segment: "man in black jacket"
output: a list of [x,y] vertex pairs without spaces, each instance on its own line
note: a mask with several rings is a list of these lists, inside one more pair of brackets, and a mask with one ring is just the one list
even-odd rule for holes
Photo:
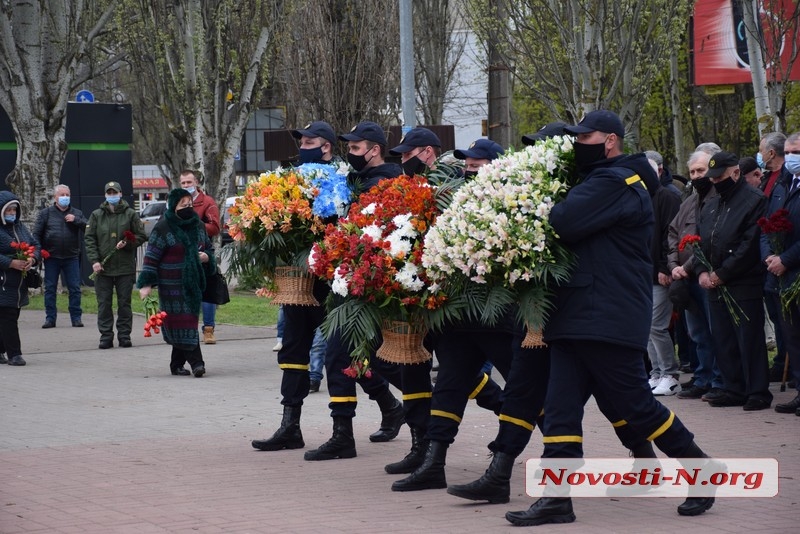
[[81,243],[87,220],[81,211],[71,206],[70,188],[62,184],[54,187],[54,203],[40,211],[34,228],[34,234],[43,249],[49,253],[49,258],[44,260],[45,274],[45,291],[44,296],[46,317],[42,328],[48,329],[56,326],[57,309],[56,304],[56,291],[59,278],[62,272],[69,292],[69,302],[68,306],[72,327],[83,327],[82,318],[80,282],[80,255]]
[[[692,266],[701,287],[709,292],[709,308],[715,355],[724,381],[724,395],[709,401],[709,405],[715,407],[743,406],[746,411],[769,409],[773,397],[769,390],[769,374],[764,328],[763,288],[766,274],[760,255],[760,234],[757,220],[765,215],[767,201],[764,195],[741,180],[737,155],[727,152],[717,152],[710,160],[707,174],[718,194],[704,205],[697,224],[703,254],[710,264],[710,268],[695,259]],[[733,301],[727,300],[726,293]]]

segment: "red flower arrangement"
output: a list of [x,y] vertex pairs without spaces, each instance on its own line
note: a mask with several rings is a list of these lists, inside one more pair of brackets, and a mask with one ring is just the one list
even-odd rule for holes
[[[713,271],[713,267],[704,254],[700,246],[701,240],[700,235],[688,234],[681,239],[678,247],[679,251],[683,251],[687,247],[691,247],[694,257],[706,268],[709,273]],[[723,285],[716,287],[720,294],[732,319],[736,325],[740,325],[740,315],[749,321],[749,319],[746,315],[741,307],[730,294],[728,288]]]
[[342,371],[349,376],[360,377],[369,372],[367,357],[383,323],[390,320],[407,321],[426,321],[429,315],[442,307],[448,299],[437,285],[430,283],[421,264],[424,236],[439,213],[436,196],[437,190],[423,176],[401,177],[385,180],[360,196],[358,202],[352,204],[347,217],[339,220],[338,225],[327,225],[323,240],[313,245],[308,261],[311,273],[332,282],[332,298],[343,297],[344,303],[331,310],[326,321],[325,330],[340,329],[354,348],[352,365]]
[[[14,259],[21,260],[26,262],[30,260],[35,258],[35,252],[36,250],[34,245],[31,245],[26,242],[20,242],[12,241],[10,245],[12,249],[16,250],[16,253],[14,255]],[[27,271],[22,271],[22,276],[23,278],[27,276]]]
[[149,295],[144,300],[144,305],[145,315],[147,318],[144,328],[144,337],[152,337],[152,333],[160,334],[160,328],[163,324],[163,322],[167,316],[167,312],[159,310],[159,303],[157,297]]
[[[126,243],[136,243],[136,236],[133,232],[129,230],[125,230],[123,233],[123,238]],[[107,262],[116,254],[119,249],[115,247],[108,255],[104,257],[100,263],[104,267]],[[88,277],[92,280],[96,280],[98,273],[94,272]]]
[[42,248],[40,252],[42,260],[46,260],[49,259],[51,255],[47,250],[43,249]]

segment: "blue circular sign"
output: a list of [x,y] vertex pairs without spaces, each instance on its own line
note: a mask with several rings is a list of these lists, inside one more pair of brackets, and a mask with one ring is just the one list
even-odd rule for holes
[[76,95],[76,102],[81,103],[92,103],[95,101],[93,93],[88,90],[80,90]]

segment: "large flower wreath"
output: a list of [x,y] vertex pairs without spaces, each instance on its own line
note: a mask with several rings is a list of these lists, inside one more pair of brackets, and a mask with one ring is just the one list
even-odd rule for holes
[[434,186],[423,176],[402,176],[384,180],[361,196],[351,207],[346,218],[339,219],[338,225],[329,225],[322,240],[314,244],[308,262],[312,273],[331,282],[331,298],[336,305],[330,309],[324,327],[325,331],[340,330],[344,338],[353,347],[354,367],[359,365],[375,347],[375,343],[384,321],[391,320],[414,322],[421,321],[430,327],[440,321],[447,298],[437,285],[432,285],[421,263],[423,238],[440,212],[439,195],[451,191],[450,185]]
[[353,196],[347,181],[348,167],[329,164],[305,164],[295,168],[280,168],[273,172],[261,174],[258,180],[250,183],[243,194],[230,209],[229,232],[235,243],[231,251],[233,271],[238,274],[253,273],[257,276],[271,275],[277,265],[305,266],[307,257],[312,245],[323,233],[327,220],[338,215],[343,215]]
[[565,196],[571,180],[573,156],[572,139],[563,135],[540,141],[519,151],[510,151],[479,170],[477,176],[456,192],[450,205],[439,217],[426,236],[422,264],[432,281],[450,285],[450,292],[469,296],[470,310],[481,310],[477,319],[490,323],[498,319],[503,308],[514,301],[520,303],[520,311],[529,329],[541,330],[552,306],[552,285],[566,280],[573,264],[571,253],[560,243],[548,219],[552,207]]

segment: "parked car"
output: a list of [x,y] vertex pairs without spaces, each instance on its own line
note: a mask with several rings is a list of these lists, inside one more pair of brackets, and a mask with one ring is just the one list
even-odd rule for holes
[[155,201],[148,204],[140,213],[140,217],[144,225],[145,232],[148,237],[156,223],[159,220],[166,210],[167,205],[166,201]]
[[236,196],[236,197],[227,197],[221,215],[221,243],[223,246],[233,241],[229,234],[228,229],[230,218],[229,208],[233,206],[236,200],[241,197]]

